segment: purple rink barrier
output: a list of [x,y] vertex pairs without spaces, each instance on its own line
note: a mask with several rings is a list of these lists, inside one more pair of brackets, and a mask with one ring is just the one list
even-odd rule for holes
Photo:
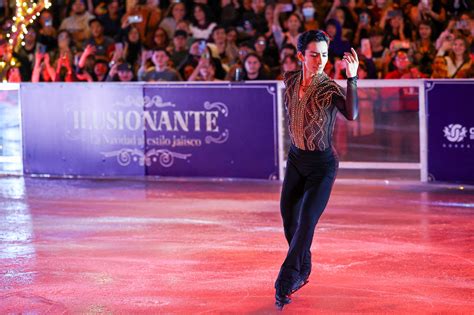
[[428,172],[431,181],[444,181],[474,184],[474,104],[472,100],[472,96],[474,89],[474,80],[432,80],[425,82],[425,88],[427,107],[428,127]]
[[29,174],[45,174],[65,176],[141,176],[145,175],[164,176],[251,178],[260,179],[278,179],[277,83],[235,84],[115,84],[49,83],[45,84],[21,84],[21,95],[24,159],[24,173]]

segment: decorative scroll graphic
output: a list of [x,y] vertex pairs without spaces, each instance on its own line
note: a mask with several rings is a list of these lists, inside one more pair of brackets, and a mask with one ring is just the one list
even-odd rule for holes
[[220,144],[224,143],[228,140],[229,136],[229,130],[227,129],[225,129],[225,131],[217,137],[207,136],[206,135],[205,140],[206,144],[215,143]]
[[[206,101],[204,104],[204,108],[207,110],[217,109],[219,111],[225,116],[223,117],[228,117],[229,111],[227,105],[221,102],[210,102]],[[216,137],[210,136],[206,136],[205,139],[205,143],[208,144],[215,143],[220,144],[224,143],[228,140],[229,136],[229,130],[225,129],[223,133]]]
[[204,108],[207,110],[216,109],[220,111],[225,117],[228,117],[228,113],[229,113],[227,105],[221,102],[213,102],[213,103],[206,101],[204,104]]
[[171,167],[174,163],[174,159],[177,158],[185,160],[193,154],[183,154],[171,151],[166,149],[154,149],[148,150],[145,154],[143,151],[136,149],[130,149],[122,148],[124,149],[108,152],[101,152],[106,157],[117,157],[117,161],[121,166],[125,166],[129,165],[132,161],[137,163],[141,166],[150,166],[154,163],[158,161],[163,167]]
[[114,104],[120,107],[132,107],[143,108],[147,109],[153,107],[161,108],[170,107],[176,107],[176,104],[169,102],[163,102],[162,97],[156,95],[152,97],[147,96],[139,97],[133,97],[129,96],[125,97],[124,101],[119,101]]

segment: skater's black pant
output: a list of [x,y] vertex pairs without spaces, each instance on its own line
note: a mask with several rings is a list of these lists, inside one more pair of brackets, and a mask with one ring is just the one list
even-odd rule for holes
[[285,177],[283,184],[280,203],[285,235],[289,245],[289,250],[280,271],[276,284],[283,281],[290,285],[294,284],[302,277],[307,277],[311,271],[311,254],[310,250],[314,233],[315,227],[327,204],[336,175],[339,163],[334,149],[330,148],[324,151],[306,151],[298,149],[292,145],[289,152]]

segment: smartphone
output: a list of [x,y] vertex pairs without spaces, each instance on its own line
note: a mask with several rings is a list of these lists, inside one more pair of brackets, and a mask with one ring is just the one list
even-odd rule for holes
[[115,43],[115,50],[118,51],[122,51],[123,49],[123,43],[119,42]]
[[143,21],[143,19],[141,15],[132,15],[128,17],[128,21],[130,24],[139,23]]
[[253,27],[250,21],[246,20],[244,22],[244,28],[246,31],[250,31],[254,28]]
[[284,12],[292,12],[293,10],[293,5],[291,4],[283,4],[282,7],[281,11]]
[[47,46],[41,43],[37,43],[37,51],[42,54],[45,54],[47,50]]
[[361,24],[365,25],[368,24],[368,17],[367,13],[362,13],[361,15],[360,13],[359,19]]
[[207,44],[205,40],[201,40],[199,43],[199,53],[202,54],[206,51],[206,48]]
[[388,12],[388,16],[389,18],[393,18],[397,16],[402,16],[402,14],[400,10],[392,10]]
[[458,29],[468,29],[468,25],[467,21],[463,20],[462,20],[455,22],[455,28]]
[[425,7],[429,7],[429,0],[421,0],[422,6]]
[[48,27],[52,26],[53,25],[52,20],[53,19],[46,19],[44,23],[45,26]]

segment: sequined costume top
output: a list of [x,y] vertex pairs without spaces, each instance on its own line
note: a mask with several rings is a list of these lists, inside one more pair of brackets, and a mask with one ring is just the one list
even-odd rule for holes
[[304,94],[303,98],[299,100],[299,91],[302,78],[302,71],[285,72],[284,79],[286,89],[284,98],[284,102],[288,118],[289,132],[292,144],[298,148],[303,150],[316,151],[314,150],[323,151],[333,145],[331,140],[338,109],[348,120],[355,120],[358,114],[357,77],[351,78],[347,80],[347,96],[343,89],[333,80],[328,77],[325,73],[319,74],[314,76],[310,85]]

